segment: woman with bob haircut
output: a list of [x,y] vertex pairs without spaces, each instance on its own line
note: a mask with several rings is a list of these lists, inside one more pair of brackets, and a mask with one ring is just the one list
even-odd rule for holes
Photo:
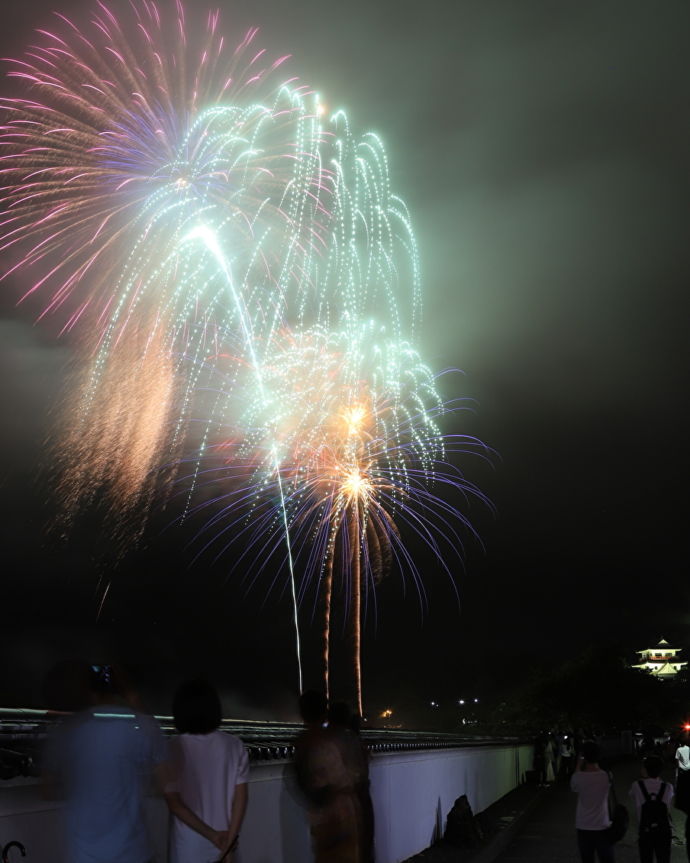
[[238,843],[240,830],[247,804],[248,755],[242,741],[238,738],[219,730],[222,718],[222,710],[218,693],[207,681],[199,679],[182,684],[176,692],[173,703],[173,719],[179,734],[171,743],[172,779],[166,785],[165,798],[171,813],[169,863],[212,863],[221,859],[226,863],[231,863]]

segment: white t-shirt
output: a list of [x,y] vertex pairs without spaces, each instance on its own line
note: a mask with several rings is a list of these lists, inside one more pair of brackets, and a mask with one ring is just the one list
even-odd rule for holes
[[[644,796],[639,786],[639,781],[635,781],[632,786],[629,793],[635,804],[638,822],[640,821],[641,808],[644,801]],[[663,781],[661,778],[648,778],[643,780],[645,786],[649,794],[658,794]],[[666,782],[666,787],[664,791],[663,801],[669,809],[669,821],[670,819],[670,806],[674,793],[674,789],[671,783]]]
[[576,813],[576,828],[582,830],[603,830],[610,826],[611,822],[608,810],[608,797],[610,782],[608,774],[600,769],[590,771],[578,771],[573,774],[570,785],[572,790],[578,793],[578,797]]
[[[224,732],[217,730],[206,734],[182,734],[171,742],[172,761],[175,778],[165,787],[168,792],[177,791],[188,808],[215,830],[225,830],[228,826],[236,786],[248,782],[248,754],[241,740]],[[173,815],[171,822],[169,863],[201,863],[218,860],[219,850],[202,836]]]
[[683,744],[676,750],[675,758],[679,769],[685,771],[690,770],[690,746]]

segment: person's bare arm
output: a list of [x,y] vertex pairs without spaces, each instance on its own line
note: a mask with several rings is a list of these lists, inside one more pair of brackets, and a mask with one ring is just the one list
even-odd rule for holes
[[195,814],[184,802],[178,792],[165,792],[164,795],[170,812],[195,831],[211,842],[218,848],[223,851],[228,845],[229,831],[217,831],[212,828]]
[[239,835],[247,807],[248,797],[248,786],[245,782],[235,786],[228,830],[228,840],[227,848],[231,847]]
[[153,769],[153,789],[156,794],[161,795],[165,794],[165,789],[173,777],[172,766],[170,762],[166,760],[155,765]]

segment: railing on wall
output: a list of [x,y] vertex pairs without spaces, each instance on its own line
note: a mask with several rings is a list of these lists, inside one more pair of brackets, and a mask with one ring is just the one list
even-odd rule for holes
[[[55,724],[68,714],[36,709],[0,707],[0,780],[21,776],[39,776],[39,764],[42,742]],[[499,743],[515,743],[515,738],[480,737],[451,733],[379,728],[365,728],[362,732],[363,741],[371,753],[451,749],[468,745],[477,746],[493,746]],[[221,728],[241,738],[247,747],[251,762],[292,759],[294,753],[294,740],[302,729],[300,724],[261,720],[227,719],[222,722]],[[172,716],[155,716],[165,734],[175,734]]]

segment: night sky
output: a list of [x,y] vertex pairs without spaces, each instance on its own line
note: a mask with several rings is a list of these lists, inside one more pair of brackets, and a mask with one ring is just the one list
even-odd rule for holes
[[[466,396],[471,410],[449,417],[443,431],[476,435],[495,451],[492,467],[466,456],[460,466],[491,497],[496,514],[474,501],[466,510],[484,545],[467,536],[464,567],[449,557],[460,599],[436,563],[418,551],[429,605],[422,610],[411,582],[395,571],[378,591],[376,616],[369,614],[363,653],[365,702],[370,709],[499,692],[537,666],[558,664],[591,644],[618,643],[630,652],[664,637],[690,649],[687,506],[689,417],[687,404],[690,157],[687,51],[690,9],[685,0],[557,3],[522,0],[513,3],[301,0],[221,2],[225,32],[233,36],[256,23],[261,46],[293,56],[289,69],[317,88],[330,107],[343,105],[357,131],[376,130],[386,143],[395,189],[410,207],[422,258],[424,302],[421,348],[433,369],[461,368],[441,381],[444,397]],[[2,491],[2,703],[41,705],[41,676],[59,658],[118,659],[134,667],[154,707],[165,710],[170,689],[179,678],[203,668],[224,688],[229,710],[257,716],[290,716],[296,687],[288,595],[250,590],[225,565],[193,560],[185,530],[164,529],[175,513],[154,512],[143,543],[114,568],[97,524],[88,524],[63,547],[45,531],[56,504],[46,497],[47,446],[73,348],[68,339],[56,339],[57,321],[33,324],[39,306],[13,307],[22,285],[8,278],[0,295],[0,487]],[[2,55],[16,54],[57,5],[29,1],[3,13]],[[308,606],[301,611],[307,651],[313,658],[318,627]],[[112,585],[98,619],[99,581]],[[318,683],[314,658],[306,662],[308,685]],[[81,7],[67,2],[59,9],[76,14]]]

